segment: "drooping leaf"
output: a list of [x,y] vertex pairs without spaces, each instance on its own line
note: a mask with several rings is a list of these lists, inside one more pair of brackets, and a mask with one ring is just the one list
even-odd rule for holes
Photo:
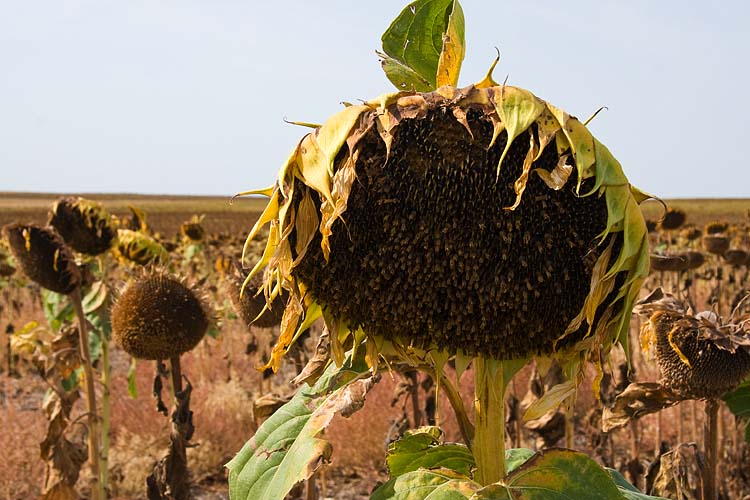
[[457,85],[459,73],[465,52],[464,34],[464,15],[457,0],[417,0],[408,5],[392,23],[382,36],[383,52],[377,52],[382,60],[382,67],[388,78],[399,90],[428,92],[444,85]]
[[480,489],[480,485],[463,475],[449,469],[441,468],[437,469],[421,469],[403,474],[391,479],[381,486],[370,496],[370,500],[422,500],[427,498],[445,500],[469,500],[476,491]]
[[576,389],[576,384],[575,380],[569,380],[556,385],[549,390],[539,399],[529,406],[523,416],[524,420],[533,420],[541,417],[551,410],[556,409],[564,401],[573,395]]
[[394,477],[423,468],[428,469],[442,467],[469,476],[474,465],[474,459],[470,450],[463,444],[442,442],[442,431],[436,427],[422,427],[407,432],[405,436],[390,445],[386,460],[390,475]]
[[296,483],[308,479],[321,464],[329,460],[331,453],[331,444],[320,436],[321,431],[327,427],[336,413],[348,416],[363,406],[365,395],[378,379],[370,374],[363,358],[354,362],[349,357],[341,369],[332,364],[312,387],[304,385],[289,402],[283,406],[264,422],[254,435],[228,464],[230,497],[236,500],[262,499],[267,500],[283,500]]

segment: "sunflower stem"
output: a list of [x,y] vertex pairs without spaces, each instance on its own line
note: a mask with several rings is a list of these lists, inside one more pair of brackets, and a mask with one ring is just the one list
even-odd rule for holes
[[475,478],[481,485],[487,485],[495,483],[503,479],[506,475],[505,456],[505,429],[504,398],[505,388],[503,366],[503,362],[480,357],[474,359],[475,395],[475,422],[476,426],[472,449],[477,467]]
[[180,360],[180,354],[170,357],[170,367],[171,381],[173,393],[173,397],[176,405],[177,403],[177,396],[182,390],[182,380]]
[[111,417],[111,369],[109,357],[109,340],[103,334],[102,343],[102,350],[101,365],[102,373],[101,377],[102,383],[102,405],[101,428],[101,468],[100,473],[102,490],[106,497],[108,481],[108,459],[110,443],[110,436],[109,436]]
[[471,450],[472,449],[475,432],[474,426],[469,419],[461,396],[456,387],[443,372],[435,370],[435,376],[449,401],[453,409],[456,416],[460,432],[465,443]]
[[716,399],[707,399],[705,405],[706,421],[704,431],[705,467],[703,477],[703,500],[717,500],[716,476],[718,444],[718,432],[717,425],[719,404]]
[[81,289],[78,287],[69,295],[77,316],[79,325],[79,346],[82,366],[84,373],[87,409],[89,452],[89,460],[95,483],[92,489],[93,500],[104,500],[105,497],[100,468],[101,458],[99,442],[100,435],[95,392],[93,371],[89,347],[89,338],[87,328],[87,322],[83,309],[82,302]]

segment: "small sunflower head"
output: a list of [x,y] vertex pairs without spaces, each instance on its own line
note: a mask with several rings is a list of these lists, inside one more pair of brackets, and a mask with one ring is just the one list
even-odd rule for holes
[[725,222],[716,221],[706,224],[704,231],[707,235],[723,234],[727,232],[729,228],[729,224]]
[[41,286],[52,291],[63,294],[70,294],[81,282],[81,273],[70,250],[62,238],[53,227],[43,227],[35,225],[10,224],[4,227],[3,231],[16,261],[26,275]]
[[708,252],[712,254],[721,256],[730,248],[730,238],[723,233],[706,233],[702,239],[703,248]]
[[684,229],[684,236],[687,241],[693,241],[697,240],[701,238],[703,234],[702,230],[696,227],[689,227]]
[[118,234],[116,250],[121,259],[141,266],[156,265],[163,265],[167,263],[169,259],[169,255],[166,249],[157,241],[153,238],[141,232],[124,229],[119,229]]
[[742,249],[736,248],[730,248],[724,252],[722,256],[727,263],[735,267],[739,267],[748,266],[750,263],[750,253]]
[[152,272],[130,282],[123,289],[111,310],[112,333],[115,341],[120,347],[134,357],[140,359],[167,359],[184,353],[194,348],[204,336],[210,323],[210,315],[203,299],[197,289],[188,286],[180,280],[162,273]]
[[331,326],[334,342],[351,337],[395,344],[503,359],[517,359],[564,349],[573,352],[607,351],[616,338],[626,339],[629,311],[649,266],[646,224],[637,204],[649,197],[630,185],[616,159],[578,120],[525,90],[507,86],[476,86],[460,89],[444,87],[430,93],[404,92],[386,95],[356,107],[351,105],[301,140],[283,168],[277,185],[263,192],[271,199],[248,239],[248,244],[265,224],[270,224],[267,246],[252,275],[266,267],[264,287],[269,298],[282,288],[290,292],[281,335],[269,365],[276,367],[297,329],[321,314]]
[[285,306],[288,299],[288,293],[282,292],[268,304],[262,288],[263,282],[261,276],[257,275],[246,283],[246,274],[238,274],[229,273],[225,275],[226,284],[234,310],[247,326],[256,326],[262,328],[271,328],[280,324],[283,316]]
[[673,254],[652,254],[650,258],[651,269],[655,271],[670,271],[677,272],[687,270],[689,265],[687,253],[675,253]]
[[678,229],[685,223],[686,219],[686,214],[683,210],[679,209],[668,209],[665,213],[661,221],[661,225],[662,229],[667,230],[674,230]]
[[49,215],[49,224],[53,226],[71,248],[77,252],[93,256],[106,252],[111,246],[117,233],[111,221],[111,217],[101,204],[93,201],[80,198],[62,198],[53,205]]
[[190,221],[186,222],[181,225],[181,232],[185,238],[189,240],[194,242],[198,242],[203,240],[205,236],[205,231],[202,225],[203,216],[198,217],[194,216]]
[[705,257],[703,253],[696,251],[689,251],[685,253],[687,261],[687,269],[692,270],[700,268],[705,262]]

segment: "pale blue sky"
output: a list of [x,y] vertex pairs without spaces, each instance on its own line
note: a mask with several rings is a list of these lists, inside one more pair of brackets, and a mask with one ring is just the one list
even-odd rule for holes
[[[270,184],[287,154],[306,130],[284,123],[282,118],[319,123],[341,108],[339,102],[371,98],[392,88],[382,73],[374,51],[380,48],[380,36],[407,1],[304,1],[156,0],[0,1],[0,191],[125,192],[223,195]],[[601,106],[608,106],[591,125],[592,132],[615,153],[634,185],[664,197],[750,197],[750,166],[746,152],[750,108],[747,97],[750,38],[750,2],[741,1],[619,1],[463,0],[467,32],[467,54],[460,83],[465,85],[481,79],[499,47],[503,55],[495,79],[524,87],[582,119]]]

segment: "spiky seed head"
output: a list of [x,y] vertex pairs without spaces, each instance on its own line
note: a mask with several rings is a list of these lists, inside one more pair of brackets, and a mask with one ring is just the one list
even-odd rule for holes
[[49,225],[53,226],[71,248],[77,252],[93,256],[106,252],[112,245],[117,233],[113,225],[109,214],[100,203],[82,198],[67,197],[61,199],[54,203],[49,215]]
[[262,328],[269,328],[278,326],[281,322],[288,297],[288,293],[285,291],[279,294],[270,304],[266,311],[259,317],[267,303],[264,293],[258,290],[263,286],[263,280],[259,275],[252,278],[245,286],[243,292],[243,285],[247,276],[229,273],[225,277],[230,299],[236,313],[248,327],[252,325]]
[[733,352],[718,347],[712,340],[705,338],[701,333],[702,323],[683,313],[668,310],[655,312],[644,327],[650,329],[655,337],[656,356],[662,375],[661,382],[683,397],[691,399],[699,399],[719,397],[735,388],[750,372],[750,354],[743,348],[738,348]]
[[112,334],[115,341],[120,347],[134,357],[141,359],[167,359],[193,349],[205,335],[210,321],[210,316],[204,301],[197,290],[188,286],[181,281],[168,275],[154,272],[145,275],[128,283],[115,302],[111,311]]
[[750,253],[744,250],[736,248],[730,248],[721,255],[730,265],[737,267],[746,266],[750,263]]
[[724,233],[708,233],[703,236],[702,240],[703,248],[708,252],[717,255],[723,255],[729,248],[730,244],[730,240]]
[[722,234],[726,233],[728,231],[729,227],[728,223],[724,222],[716,221],[707,224],[704,229],[704,232],[709,235]]
[[652,254],[650,257],[651,269],[655,271],[668,271],[679,272],[688,269],[688,263],[689,265],[687,254],[682,253],[680,254]]
[[662,229],[667,230],[674,230],[679,228],[685,223],[686,219],[686,214],[683,210],[679,209],[668,209],[665,213],[661,221],[661,225]]
[[62,238],[53,227],[43,227],[32,224],[25,225],[13,223],[5,226],[3,230],[16,261],[26,276],[43,287],[52,291],[63,294],[70,294],[81,282],[81,273],[70,250]]
[[615,158],[575,119],[518,87],[459,88],[445,87],[433,93],[404,92],[385,96],[362,105],[348,107],[301,141],[282,170],[278,185],[267,193],[271,201],[248,239],[252,240],[264,223],[271,223],[267,247],[256,271],[269,263],[267,289],[280,285],[292,292],[287,310],[291,331],[283,331],[275,354],[282,352],[304,310],[320,312],[344,330],[401,344],[503,359],[520,358],[562,347],[589,349],[576,342],[592,334],[605,351],[627,328],[626,314],[648,269],[646,226],[637,203],[648,197],[630,186]]

